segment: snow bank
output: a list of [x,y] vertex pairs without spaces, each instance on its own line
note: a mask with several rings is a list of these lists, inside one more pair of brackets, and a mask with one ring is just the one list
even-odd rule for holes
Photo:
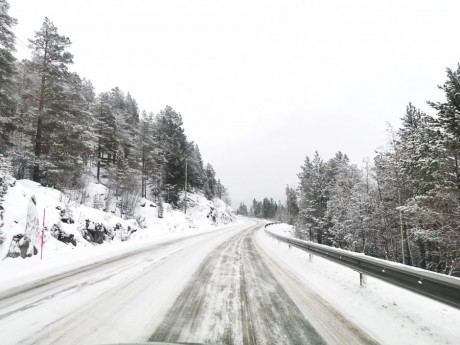
[[14,182],[9,188],[5,198],[5,209],[3,229],[5,240],[0,249],[0,258],[11,257],[29,257],[37,254],[40,248],[43,226],[45,227],[44,235],[44,250],[49,255],[55,252],[69,251],[73,250],[78,246],[90,246],[112,240],[125,241],[131,233],[137,231],[138,225],[135,220],[125,220],[108,213],[87,206],[74,204],[59,191],[51,188],[42,187],[38,184],[28,180],[20,180]]
[[[280,243],[262,232],[257,235],[266,250],[272,256],[285,263],[295,275],[343,314],[346,318],[351,320],[382,344],[458,344],[458,331],[460,327],[460,310],[451,307],[371,277],[367,277],[367,284],[365,288],[360,287],[358,273],[350,269],[317,256],[310,262],[307,253],[293,247],[289,249],[288,245]],[[293,227],[285,224],[269,226],[269,230],[285,236],[293,236]]]
[[39,256],[42,232],[44,224],[44,252],[47,257],[61,256],[65,253],[78,252],[88,248],[98,248],[102,245],[119,243],[129,240],[146,240],[175,233],[195,232],[199,230],[210,230],[218,226],[235,222],[236,218],[229,206],[218,199],[210,201],[200,194],[188,194],[187,215],[181,210],[174,209],[168,204],[163,204],[163,217],[158,217],[158,204],[143,198],[135,206],[134,219],[122,219],[110,199],[108,190],[102,183],[90,182],[85,192],[85,202],[81,204],[71,201],[73,198],[55,189],[44,187],[37,183],[27,180],[11,180],[11,184],[5,197],[4,225],[2,229],[5,240],[0,246],[0,259]]
[[[168,203],[163,203],[163,214],[162,219],[158,217],[159,205],[152,201],[147,199],[142,199],[135,211],[135,216],[138,220],[143,230],[136,233],[133,237],[140,238],[150,238],[153,236],[191,231],[196,231],[197,229],[206,230],[235,222],[237,219],[231,208],[222,201],[216,198],[211,201],[207,199],[200,193],[187,193],[187,209],[185,215],[183,208],[179,209],[173,209]],[[184,199],[182,194],[181,199]]]

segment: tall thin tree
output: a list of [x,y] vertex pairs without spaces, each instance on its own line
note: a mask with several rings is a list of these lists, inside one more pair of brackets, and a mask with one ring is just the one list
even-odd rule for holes
[[41,27],[35,34],[34,39],[29,39],[30,47],[33,52],[33,62],[41,76],[40,88],[38,100],[38,108],[35,139],[35,148],[34,152],[36,159],[33,172],[33,180],[40,183],[40,157],[42,153],[42,137],[43,125],[46,115],[46,109],[47,99],[52,91],[53,82],[65,79],[68,73],[67,65],[73,63],[73,55],[66,50],[71,44],[69,37],[59,35],[56,27],[46,16]]

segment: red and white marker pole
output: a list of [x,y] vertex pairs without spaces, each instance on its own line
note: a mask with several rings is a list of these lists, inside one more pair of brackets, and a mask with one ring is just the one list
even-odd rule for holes
[[45,226],[45,209],[44,207],[43,218],[43,225],[42,229],[41,246],[41,255],[40,259],[42,260],[43,254],[44,236]]

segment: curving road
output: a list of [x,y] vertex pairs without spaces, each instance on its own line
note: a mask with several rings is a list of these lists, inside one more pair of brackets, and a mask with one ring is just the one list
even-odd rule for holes
[[299,280],[289,270],[273,260],[260,239],[263,223],[245,219],[241,224],[224,229],[157,244],[33,283],[0,292],[0,343],[5,344],[94,344],[140,342],[178,342],[224,344],[375,344],[373,340],[353,324],[345,319]]

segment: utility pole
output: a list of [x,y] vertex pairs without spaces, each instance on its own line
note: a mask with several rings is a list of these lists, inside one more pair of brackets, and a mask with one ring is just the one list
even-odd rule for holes
[[187,208],[187,159],[185,159],[185,190],[184,207],[184,214],[186,214]]

